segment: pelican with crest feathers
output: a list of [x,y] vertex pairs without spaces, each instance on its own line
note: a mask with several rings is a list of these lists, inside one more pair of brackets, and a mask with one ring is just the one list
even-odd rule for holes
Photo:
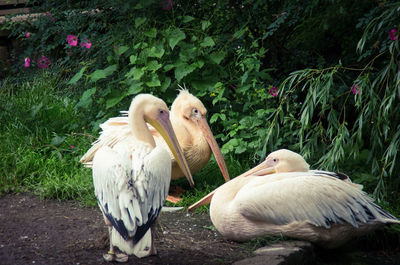
[[[109,230],[110,242],[110,249],[108,253],[103,255],[105,260],[123,262],[128,260],[128,255],[134,254],[138,257],[144,257],[156,253],[152,236],[152,227],[160,212],[168,193],[171,175],[171,161],[169,153],[163,148],[158,147],[146,123],[151,124],[165,140],[182,171],[189,180],[193,181],[191,174],[170,122],[168,109],[164,101],[149,94],[140,94],[133,99],[128,112],[128,125],[131,130],[125,141],[118,143],[111,147],[106,145],[99,148],[94,155],[92,168],[95,193],[97,200]],[[115,247],[119,248],[123,253],[115,253]]]
[[222,185],[193,205],[188,210],[192,210],[211,201],[210,210],[210,217],[217,230],[228,239],[239,241],[245,241],[258,236],[267,235],[285,236],[309,241],[320,245],[326,248],[336,248],[355,236],[363,235],[385,224],[400,224],[399,220],[373,203],[373,199],[362,191],[362,186],[354,183],[344,174],[317,170],[309,170],[309,166],[301,155],[285,149],[277,151],[270,153],[264,162],[243,174]]
[[[177,136],[179,143],[182,148],[192,174],[203,168],[208,163],[212,151],[224,177],[225,181],[229,181],[229,174],[221,152],[208,124],[206,117],[207,111],[202,102],[196,97],[191,94],[185,89],[181,89],[177,97],[172,104],[170,119],[174,130]],[[128,125],[128,117],[124,116],[111,118],[99,126],[103,129],[99,138],[80,160],[83,163],[88,167],[92,167],[92,161],[95,154],[101,147],[106,146],[112,147],[118,144],[128,141],[132,131],[132,127]],[[157,146],[163,147],[170,152],[170,156],[172,161],[172,170],[171,179],[177,179],[186,175],[184,174],[161,134],[150,126],[150,131],[154,138]],[[195,186],[193,180],[188,179],[191,186]],[[170,197],[172,201],[176,202],[176,198]]]

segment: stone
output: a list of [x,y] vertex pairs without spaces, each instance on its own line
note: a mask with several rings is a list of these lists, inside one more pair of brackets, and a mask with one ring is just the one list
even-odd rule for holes
[[235,265],[243,265],[247,264],[258,265],[278,265],[311,264],[315,263],[315,257],[314,248],[312,244],[308,242],[300,241],[285,241],[257,249],[254,253],[255,256],[244,259],[233,263]]

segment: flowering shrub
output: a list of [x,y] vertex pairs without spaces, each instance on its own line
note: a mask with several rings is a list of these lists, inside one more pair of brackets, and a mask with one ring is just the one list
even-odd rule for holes
[[[354,170],[359,182],[371,183],[378,197],[385,197],[384,183],[392,182],[395,189],[399,179],[389,179],[399,168],[399,156],[395,147],[400,145],[398,81],[399,57],[398,47],[399,3],[394,1],[301,1],[179,1],[159,0],[134,2],[128,1],[63,1],[57,0],[34,6],[45,15],[25,26],[13,24],[14,34],[22,39],[27,48],[20,58],[20,69],[28,57],[51,67],[61,66],[63,72],[72,74],[67,87],[76,89],[81,95],[76,107],[87,112],[94,128],[107,117],[117,115],[119,109],[126,109],[133,95],[144,92],[152,93],[163,98],[169,105],[174,99],[178,85],[184,85],[203,101],[209,112],[209,120],[224,153],[237,159],[255,163],[264,158],[271,151],[278,148],[289,148],[302,153],[314,166],[333,170],[342,169],[348,160],[362,161],[359,172],[352,168],[344,171]],[[51,58],[51,65],[42,58]]]
[[396,28],[392,28],[389,32],[389,38],[393,41],[395,41],[398,37],[398,32]]
[[37,64],[38,68],[43,69],[48,68],[51,62],[46,56],[43,56],[38,59],[37,60]]
[[78,40],[78,38],[74,35],[67,35],[67,41],[69,45],[73,46],[77,46]]

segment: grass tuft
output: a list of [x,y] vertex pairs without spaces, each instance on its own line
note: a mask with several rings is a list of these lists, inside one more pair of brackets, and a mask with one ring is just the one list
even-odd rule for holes
[[84,125],[79,113],[75,109],[76,102],[71,95],[66,94],[64,89],[59,89],[60,80],[53,76],[44,73],[29,81],[22,82],[16,85],[11,82],[4,82],[0,92],[2,96],[0,100],[1,109],[0,122],[2,126],[0,130],[0,154],[1,158],[0,163],[0,193],[31,191],[43,198],[48,198],[60,200],[77,200],[89,204],[95,204],[93,188],[90,171],[82,167],[79,162],[79,157],[90,147],[90,139],[74,134],[74,130],[80,130]]

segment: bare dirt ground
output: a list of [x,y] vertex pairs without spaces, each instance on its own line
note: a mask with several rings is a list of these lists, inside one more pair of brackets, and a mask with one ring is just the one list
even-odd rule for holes
[[[108,251],[107,230],[100,212],[97,207],[83,207],[74,202],[43,201],[35,196],[28,194],[9,194],[0,198],[0,264],[110,264],[103,261],[102,254]],[[184,211],[171,213],[165,212],[161,213],[157,226],[156,247],[159,255],[139,259],[130,255],[128,264],[227,264],[251,255],[250,251],[238,243],[225,241],[218,233],[207,228],[211,223],[207,214],[195,214],[187,215]]]
[[[83,207],[75,202],[44,201],[30,194],[9,194],[0,198],[0,264],[8,265],[15,264],[61,264],[77,265],[90,264],[111,264],[103,261],[102,254],[108,250],[107,230],[100,212],[97,207]],[[157,255],[141,259],[131,256],[127,264],[229,264],[253,255],[248,245],[224,240],[217,232],[210,229],[211,223],[208,214],[195,214],[187,215],[184,211],[171,213],[163,212],[158,220],[156,241]],[[370,246],[375,244],[371,239],[367,239],[364,247],[351,250],[346,246],[340,250],[326,251],[316,251],[316,264],[320,265],[365,264],[387,265],[400,264],[400,254],[399,243],[394,243],[395,247],[387,248],[392,243],[376,248]]]

